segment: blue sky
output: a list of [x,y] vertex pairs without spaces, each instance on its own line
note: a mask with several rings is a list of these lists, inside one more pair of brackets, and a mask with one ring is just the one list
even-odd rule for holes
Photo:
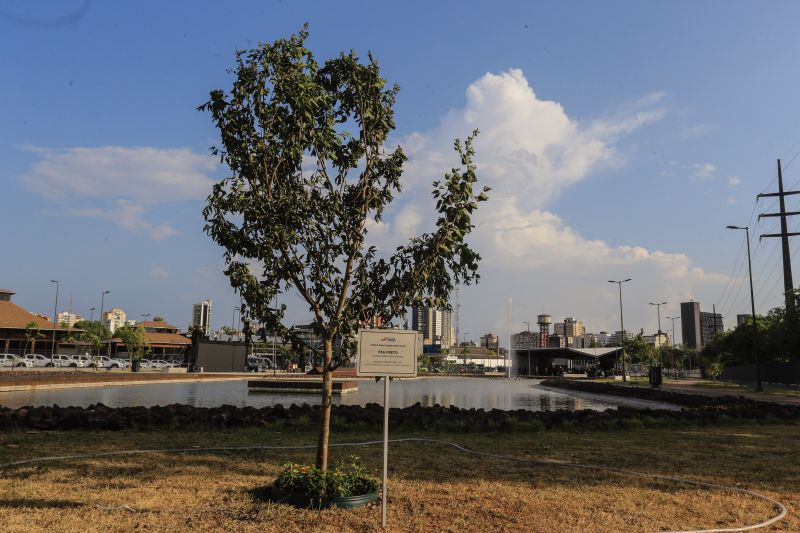
[[[474,243],[484,257],[481,285],[462,289],[462,333],[506,332],[506,300],[513,295],[512,331],[539,313],[582,318],[592,330],[614,330],[619,320],[615,288],[606,280],[634,278],[625,288],[626,328],[656,330],[656,315],[647,302],[669,301],[662,315],[677,316],[679,302],[694,298],[707,310],[716,303],[730,325],[747,308],[742,234],[723,229],[727,224],[750,224],[755,235],[773,230],[773,221],[759,225],[752,215],[770,207],[767,201],[754,210],[756,193],[775,188],[775,159],[782,157],[785,165],[800,151],[800,107],[796,102],[800,45],[793,37],[800,6],[789,2],[658,2],[410,2],[390,4],[355,2],[27,2],[0,0],[0,70],[3,74],[0,139],[0,220],[5,238],[0,286],[18,291],[15,301],[33,311],[52,312],[53,279],[62,280],[60,307],[87,314],[104,289],[112,290],[105,305],[123,307],[133,319],[144,313],[160,314],[183,328],[189,323],[192,302],[213,298],[215,327],[228,323],[237,300],[221,273],[221,252],[203,233],[201,212],[208,187],[225,172],[204,157],[217,138],[208,116],[194,111],[212,89],[229,87],[234,50],[288,35],[310,22],[309,47],[323,60],[342,50],[374,51],[388,80],[400,84],[394,140],[409,149],[406,195],[372,235],[387,247],[430,224],[429,183],[446,169],[434,163],[448,157],[451,140],[479,126],[478,161],[481,179],[496,190],[480,215]],[[781,302],[778,241],[754,242],[757,310],[763,312]],[[787,188],[800,180],[800,163],[793,161],[784,174]],[[302,320],[305,311],[294,307],[290,318]]]

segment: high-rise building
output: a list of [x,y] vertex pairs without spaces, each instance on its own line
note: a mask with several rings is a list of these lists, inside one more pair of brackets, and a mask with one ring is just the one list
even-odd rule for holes
[[701,312],[699,302],[690,301],[681,303],[681,322],[683,342],[685,346],[696,350],[700,350],[718,333],[724,331],[722,316],[719,314],[705,312]]
[[127,321],[127,315],[122,309],[116,308],[111,308],[113,309],[104,312],[101,318],[102,324],[107,327],[112,334],[118,329],[126,325]]
[[493,350],[497,352],[499,345],[499,337],[493,333],[490,332],[485,335],[481,336],[480,341],[480,346],[486,349]]
[[63,311],[57,314],[57,323],[60,325],[65,324],[69,327],[73,327],[75,323],[83,320],[83,317],[75,313],[68,311]]
[[203,336],[209,336],[211,332],[211,320],[212,302],[211,298],[193,305],[193,310],[192,327],[199,328],[203,331]]
[[455,344],[451,312],[447,310],[443,310],[427,307],[414,307],[412,310],[412,329],[423,333],[423,344],[440,344],[442,348],[448,348]]

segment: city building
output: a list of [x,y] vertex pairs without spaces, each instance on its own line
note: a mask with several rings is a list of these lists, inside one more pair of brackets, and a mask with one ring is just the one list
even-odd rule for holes
[[57,314],[57,324],[65,324],[69,327],[73,327],[76,323],[85,319],[81,316],[76,314],[69,311],[63,311]]
[[198,328],[203,331],[203,335],[207,337],[211,334],[211,320],[212,302],[211,298],[193,305],[193,312],[192,325],[194,328]]
[[102,318],[101,316],[102,324],[113,334],[117,329],[127,325],[127,314],[122,309],[116,308],[112,308],[112,309],[104,312]]
[[644,341],[655,348],[666,348],[672,346],[671,337],[667,332],[662,331],[662,332],[651,335],[647,335],[643,336]]
[[439,345],[440,348],[445,349],[457,344],[454,338],[454,334],[450,311],[431,308],[429,307],[414,307],[412,310],[412,330],[418,331],[423,334],[423,344],[432,345]]
[[724,331],[722,316],[719,314],[705,312],[701,312],[699,302],[690,301],[681,303],[681,320],[683,343],[685,346],[699,351],[718,333]]
[[497,352],[499,345],[499,337],[491,332],[485,335],[481,336],[480,341],[480,347]]

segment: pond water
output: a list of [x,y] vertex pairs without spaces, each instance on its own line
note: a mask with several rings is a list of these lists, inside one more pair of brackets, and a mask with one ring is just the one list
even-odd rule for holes
[[[158,383],[142,385],[110,386],[87,388],[0,392],[0,405],[13,408],[31,405],[87,406],[99,402],[111,407],[164,405],[178,403],[202,407],[215,407],[223,404],[260,407],[282,404],[286,406],[296,403],[318,404],[320,394],[313,393],[249,392],[246,380],[236,381],[177,383]],[[536,387],[540,380],[516,380],[469,378],[422,378],[414,380],[394,380],[390,386],[390,406],[405,407],[419,402],[424,406],[441,405],[468,408],[500,409],[504,410],[523,409],[536,411],[593,409],[603,410],[621,405],[644,406],[643,402],[620,398],[547,390]],[[369,403],[383,403],[383,384],[370,380],[361,380],[358,391],[334,396],[333,404],[362,405]]]

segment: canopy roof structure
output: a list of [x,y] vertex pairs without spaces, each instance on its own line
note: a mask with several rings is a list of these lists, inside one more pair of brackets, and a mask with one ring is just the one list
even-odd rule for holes
[[[532,355],[556,358],[573,359],[597,359],[608,356],[620,354],[623,347],[574,348],[566,347],[564,348],[547,348],[530,350]],[[518,353],[524,353],[529,350],[517,350]]]

